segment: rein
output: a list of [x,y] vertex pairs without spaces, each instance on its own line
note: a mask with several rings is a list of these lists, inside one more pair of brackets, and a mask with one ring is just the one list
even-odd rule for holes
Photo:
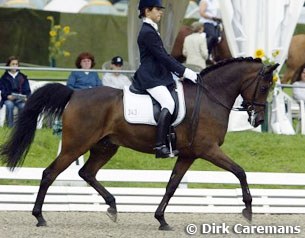
[[197,129],[198,125],[200,108],[202,95],[203,95],[203,91],[204,87],[200,87],[198,86],[203,85],[203,80],[200,74],[198,74],[196,92],[195,104],[194,109],[191,117],[190,130],[189,145],[190,147],[193,143],[194,139],[194,134]]
[[218,104],[225,108],[229,110],[233,109],[232,108],[226,105],[219,100],[215,95],[211,93],[203,82],[201,75],[199,75],[200,82],[198,79],[197,83],[200,87],[200,88],[204,89],[204,90],[207,94],[208,95]]
[[[259,82],[257,79],[261,76],[263,77],[264,76],[263,72],[265,67],[263,66],[253,81],[250,82],[242,91],[242,92],[249,88],[253,83],[257,81],[257,82],[253,96],[251,101],[248,101],[244,100],[244,105],[247,106],[258,106],[265,107],[266,105],[255,101],[256,91],[257,93]],[[228,106],[221,101],[213,94],[208,89],[204,83],[203,85],[203,81],[200,75],[199,76],[201,80],[196,82],[198,83],[197,84],[204,89],[207,93],[216,103],[229,110],[238,111],[243,111],[247,110],[245,107],[241,108],[232,108]]]
[[215,95],[211,93],[203,82],[203,80],[200,74],[198,74],[195,103],[194,109],[191,118],[190,129],[189,146],[191,146],[194,140],[194,134],[197,129],[198,125],[201,100],[204,91],[205,91],[207,95],[211,97],[216,103],[230,111],[232,110],[237,111],[247,111],[249,116],[249,118],[250,122],[254,114],[254,106],[259,106],[264,108],[267,106],[266,105],[255,101],[255,97],[258,89],[259,81],[260,80],[258,80],[260,76],[264,76],[263,72],[264,72],[265,67],[263,66],[253,81],[252,81],[241,91],[243,92],[250,87],[253,83],[257,81],[252,99],[250,102],[245,100],[244,99],[243,108],[232,108],[228,106],[218,99]]

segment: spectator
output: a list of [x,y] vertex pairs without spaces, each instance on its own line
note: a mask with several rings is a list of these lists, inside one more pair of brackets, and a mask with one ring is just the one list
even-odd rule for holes
[[[122,89],[125,87],[123,86],[130,86],[131,82],[127,76],[121,73],[117,72],[111,72],[109,73],[105,73],[103,77],[103,85],[115,88]],[[118,56],[112,58],[110,66],[111,71],[112,70],[122,70],[122,69],[124,62],[122,57]]]
[[24,108],[25,102],[30,95],[31,91],[29,83],[27,76],[15,68],[19,66],[19,61],[17,57],[12,56],[7,59],[6,66],[13,67],[5,71],[0,80],[1,100],[0,104],[2,108],[4,104],[6,107],[6,121],[9,128],[13,127],[14,123],[14,110],[15,106],[18,110],[18,114]]
[[185,38],[183,46],[183,54],[186,58],[186,64],[195,65],[203,69],[206,67],[206,61],[208,57],[207,43],[206,38],[206,34],[203,32],[204,28],[201,22],[193,22],[191,26],[193,33]]
[[[71,88],[71,89],[78,90],[96,87],[98,86],[102,86],[102,83],[99,77],[97,72],[87,71],[72,71],[67,81],[67,86]],[[78,69],[82,69],[87,70],[92,69],[95,65],[95,59],[93,55],[91,53],[87,52],[81,52],[76,59],[75,64]],[[62,130],[62,122],[60,118],[58,118],[54,121],[53,126],[53,134],[61,136]]]
[[293,82],[293,86],[298,86],[293,88],[293,98],[297,100],[301,100],[305,101],[305,64],[303,64],[296,73],[296,78],[294,84]]
[[156,154],[156,158],[166,158],[172,156],[171,154],[177,155],[179,151],[175,150],[171,153],[170,149],[167,145],[167,138],[175,106],[174,101],[169,91],[169,87],[173,87],[174,83],[173,75],[180,77],[184,76],[195,83],[197,82],[197,74],[190,69],[185,67],[166,52],[162,40],[158,31],[158,24],[162,17],[164,8],[162,5],[161,0],[140,0],[138,7],[139,12],[140,10],[139,18],[144,20],[139,32],[137,41],[140,54],[140,65],[135,74],[133,82],[133,86],[137,89],[147,91],[161,106],[161,110],[157,126],[156,141],[156,145],[154,149]]
[[[97,72],[81,71],[72,71],[70,75],[67,82],[67,86],[71,88],[76,90],[90,88],[99,86],[103,85],[99,77]],[[95,65],[95,60],[94,56],[90,53],[86,52],[82,52],[77,58],[75,64],[77,68],[87,70],[92,69]]]
[[216,0],[201,0],[199,6],[199,12],[201,17],[198,21],[204,24],[204,32],[206,33],[208,50],[209,56],[209,61],[213,62],[212,54],[212,50],[220,40],[220,35],[218,27],[218,23],[222,20],[221,19],[217,17],[217,9]]

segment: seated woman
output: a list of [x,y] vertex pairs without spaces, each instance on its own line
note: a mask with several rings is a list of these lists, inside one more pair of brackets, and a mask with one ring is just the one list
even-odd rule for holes
[[[81,52],[77,57],[75,61],[75,65],[77,69],[83,69],[84,71],[72,71],[69,76],[67,82],[67,86],[72,89],[75,90],[79,90],[97,87],[102,86],[102,82],[99,77],[98,73],[93,71],[86,71],[87,70],[91,70],[95,65],[95,58],[91,53],[87,52]],[[62,122],[60,118],[58,118],[54,121],[53,126],[53,134],[55,134],[61,136],[62,130]]]
[[[0,104],[1,108],[4,104],[6,107],[6,120],[8,127],[13,127],[14,123],[14,110],[15,106],[18,110],[18,113],[25,107],[25,102],[30,95],[31,91],[28,79],[26,75],[22,73],[18,70],[14,68],[12,68],[5,71],[0,80],[0,84],[1,96],[2,98]],[[7,59],[6,66],[15,67],[19,67],[19,61],[17,57],[12,56]]]
[[[73,71],[69,76],[68,80],[67,81],[67,86],[71,88],[72,89],[77,90],[96,87],[98,86],[102,86],[102,82],[99,77],[97,72],[87,71]],[[79,69],[89,70],[93,68],[95,65],[95,59],[93,55],[91,53],[87,52],[83,52],[78,55],[78,56],[75,62],[75,66]]]

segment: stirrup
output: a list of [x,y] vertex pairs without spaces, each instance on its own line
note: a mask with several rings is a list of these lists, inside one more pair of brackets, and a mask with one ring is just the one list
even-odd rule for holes
[[157,146],[153,149],[156,151],[155,157],[156,155],[156,158],[172,158],[179,154],[178,150],[176,150],[170,151],[166,145],[160,145],[162,146]]

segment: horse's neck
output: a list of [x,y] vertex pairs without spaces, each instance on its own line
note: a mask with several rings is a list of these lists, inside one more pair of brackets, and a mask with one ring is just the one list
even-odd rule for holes
[[210,98],[212,101],[216,100],[221,104],[228,109],[231,109],[238,95],[239,95],[241,83],[239,79],[240,77],[235,76],[237,77],[232,76],[228,77],[218,77],[216,72],[215,72],[206,80],[207,90],[211,97]]

